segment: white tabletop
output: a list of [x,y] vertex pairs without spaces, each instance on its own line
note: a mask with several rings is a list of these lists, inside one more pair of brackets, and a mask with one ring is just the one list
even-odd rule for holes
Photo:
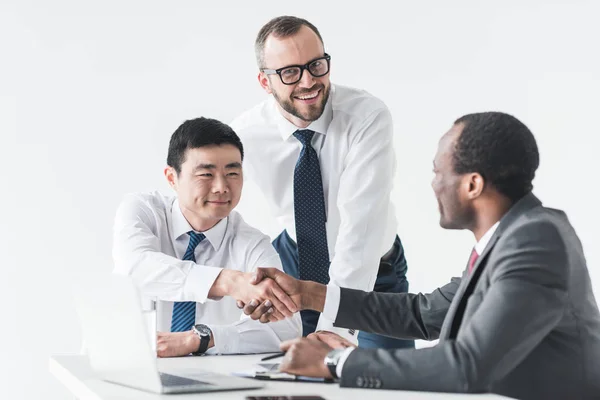
[[[49,364],[50,373],[60,381],[77,398],[83,400],[135,399],[150,400],[169,398],[184,399],[197,398],[224,399],[243,399],[247,396],[260,396],[320,395],[328,400],[356,398],[361,397],[371,399],[392,399],[396,400],[409,399],[413,400],[430,399],[446,399],[450,400],[463,399],[490,399],[507,399],[501,396],[490,394],[471,395],[467,394],[454,394],[366,389],[340,388],[338,384],[332,384],[297,382],[264,381],[265,387],[261,389],[245,390],[239,391],[168,395],[159,395],[106,382],[96,379],[85,355],[57,355],[50,357]],[[236,371],[249,369],[265,355],[241,355],[239,356],[212,356],[159,359],[158,364],[161,371],[175,373],[179,370],[188,370],[192,367],[227,374]]]

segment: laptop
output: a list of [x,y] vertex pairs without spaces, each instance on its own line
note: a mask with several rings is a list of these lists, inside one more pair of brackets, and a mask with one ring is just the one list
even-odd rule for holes
[[226,375],[198,369],[190,370],[185,375],[162,372],[158,370],[156,354],[151,343],[155,338],[151,337],[142,311],[140,294],[129,277],[114,275],[102,275],[80,279],[73,289],[76,309],[81,325],[83,338],[91,367],[100,379],[113,383],[157,393],[209,392],[261,388],[263,384],[254,380]]

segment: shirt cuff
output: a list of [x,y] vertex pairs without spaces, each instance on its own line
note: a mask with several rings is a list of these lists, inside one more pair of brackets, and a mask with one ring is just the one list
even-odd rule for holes
[[239,349],[237,345],[238,341],[233,339],[238,333],[236,326],[222,326],[217,325],[213,326],[207,325],[211,331],[214,344],[214,346],[206,351],[206,354],[233,354],[240,353]]
[[340,377],[341,379],[344,364],[352,351],[356,349],[352,347],[348,347],[342,354],[340,358],[336,367],[336,373],[339,379]]
[[335,321],[338,313],[340,302],[341,294],[341,290],[336,284],[331,283],[327,285],[326,296],[322,315],[326,318],[331,321]]
[[208,297],[209,292],[216,279],[222,270],[222,268],[199,265],[195,265],[191,269],[186,280],[184,287],[184,300],[205,303]]

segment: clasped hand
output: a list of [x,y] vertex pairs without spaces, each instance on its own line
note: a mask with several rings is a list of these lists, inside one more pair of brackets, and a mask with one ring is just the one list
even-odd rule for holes
[[278,321],[286,317],[291,317],[293,313],[303,309],[303,305],[301,293],[301,282],[275,268],[258,268],[250,280],[250,284],[262,291],[255,297],[252,296],[247,300],[235,296],[238,308],[243,309],[244,313],[253,319],[265,323]]

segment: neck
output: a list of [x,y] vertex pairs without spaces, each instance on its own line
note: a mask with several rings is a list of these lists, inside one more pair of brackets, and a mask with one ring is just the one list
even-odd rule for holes
[[300,129],[304,129],[309,126],[312,122],[313,121],[306,121],[299,118],[291,114],[282,108],[278,102],[276,103],[277,107],[282,116],[287,120],[298,128]]
[[478,208],[482,212],[476,212],[476,217],[473,225],[470,229],[473,233],[477,242],[479,242],[486,232],[504,216],[512,206],[512,202],[507,198],[503,196],[487,201],[483,201]]

